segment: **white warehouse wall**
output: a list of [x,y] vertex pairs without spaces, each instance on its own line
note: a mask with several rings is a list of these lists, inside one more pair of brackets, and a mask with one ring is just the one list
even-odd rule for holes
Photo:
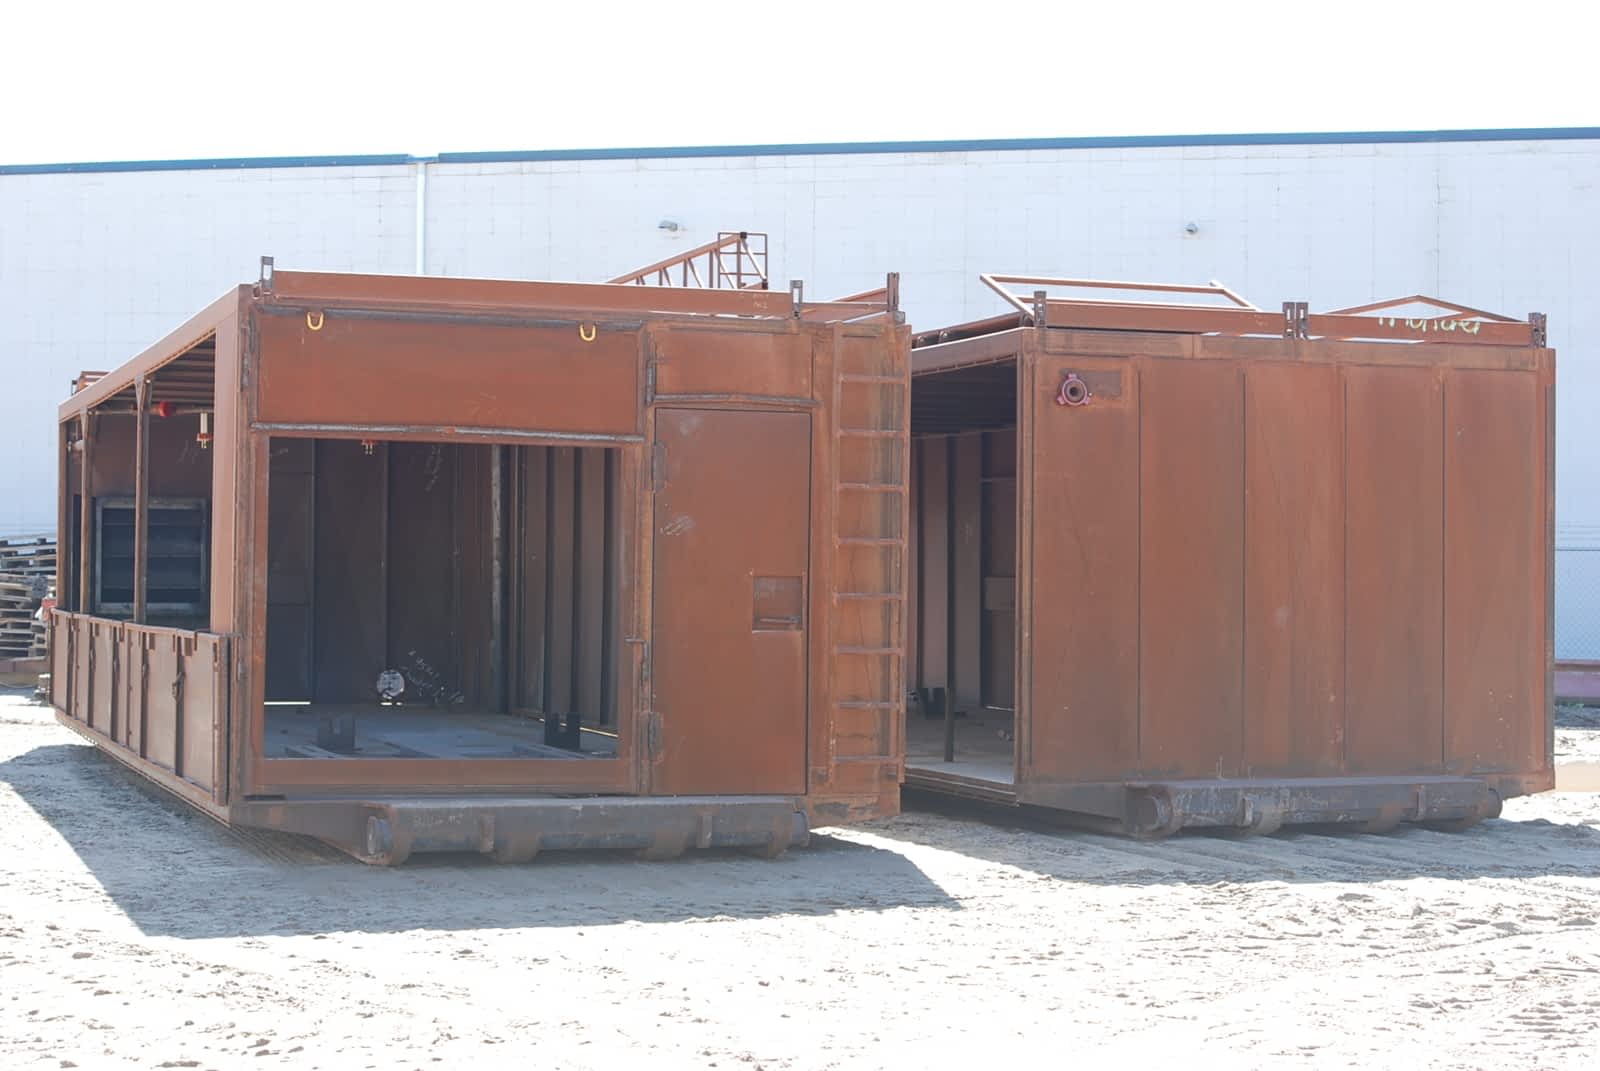
[[416,268],[419,185],[423,187],[424,269],[433,274],[600,280],[734,229],[769,232],[774,287],[801,278],[815,299],[868,288],[898,269],[910,322],[923,328],[1004,311],[975,278],[983,270],[1191,282],[1219,279],[1266,309],[1296,299],[1322,310],[1419,292],[1518,316],[1546,311],[1558,357],[1558,647],[1561,657],[1600,657],[1600,428],[1590,415],[1600,410],[1600,309],[1584,298],[1600,271],[1600,133],[1588,131],[1483,140],[1247,139],[1250,143],[1053,142],[1013,148],[759,150],[585,158],[583,153],[288,166],[194,166],[157,170],[0,168],[0,346],[5,372],[0,411],[0,534],[48,530],[54,523],[53,413],[77,370],[112,367],[163,335],[233,284],[255,279],[259,254],[272,254],[281,268],[410,273]]

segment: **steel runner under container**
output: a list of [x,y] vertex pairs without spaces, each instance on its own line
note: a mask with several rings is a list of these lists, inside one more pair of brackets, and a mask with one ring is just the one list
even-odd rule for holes
[[84,373],[60,409],[60,607],[51,620],[51,699],[61,719],[120,761],[225,822],[316,835],[374,863],[398,863],[414,852],[468,850],[519,861],[551,848],[614,847],[667,856],[691,847],[740,846],[775,853],[806,839],[808,828],[895,813],[901,777],[909,341],[895,287],[819,306],[739,280],[729,290],[278,272],[264,259],[260,282],[231,291],[163,341],[110,374]]
[[1406,821],[1462,826],[1499,813],[1502,799],[1552,787],[1553,358],[1539,314],[1520,321],[1420,296],[1319,315],[1296,303],[1261,311],[1224,288],[984,276],[1014,311],[990,320],[919,333],[914,337],[910,677],[918,702],[908,714],[906,786],[1071,814],[1103,828],[1150,837],[1198,825],[1266,832],[1285,824],[1340,822],[1380,831]]

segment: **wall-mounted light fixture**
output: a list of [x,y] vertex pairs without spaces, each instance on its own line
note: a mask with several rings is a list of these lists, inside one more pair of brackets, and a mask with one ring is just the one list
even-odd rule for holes
[[1194,235],[1198,233],[1200,228],[1196,222],[1191,221],[1185,224],[1184,231],[1187,235]]
[[658,229],[670,232],[676,232],[682,229],[682,225],[678,222],[673,220],[665,219],[658,223]]

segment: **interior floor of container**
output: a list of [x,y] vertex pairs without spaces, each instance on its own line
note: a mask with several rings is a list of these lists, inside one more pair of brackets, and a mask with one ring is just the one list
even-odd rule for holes
[[[581,734],[580,751],[546,745],[543,719],[536,716],[455,711],[374,704],[271,704],[267,705],[264,750],[267,758],[308,758],[569,759],[616,758],[617,742],[614,735],[585,728]],[[325,717],[350,714],[355,720],[354,751],[332,751],[318,743],[319,728]]]
[[955,719],[955,762],[944,762],[945,724],[943,718],[927,718],[914,708],[907,714],[906,743],[906,768],[1006,785],[1014,785],[1014,750],[1015,720],[1013,711],[988,708],[965,712]]

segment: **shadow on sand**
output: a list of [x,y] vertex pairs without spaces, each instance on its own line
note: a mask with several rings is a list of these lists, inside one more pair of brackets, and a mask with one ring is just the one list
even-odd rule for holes
[[649,862],[612,854],[548,853],[527,866],[500,866],[478,856],[421,856],[396,869],[371,868],[309,838],[225,828],[83,743],[42,745],[0,764],[0,777],[64,839],[116,904],[148,935],[201,938],[314,933],[592,926],[719,918],[755,918],[905,907],[956,909],[958,904],[900,853],[824,836],[813,836],[811,846],[771,861],[729,852],[692,853],[670,862]]
[[1248,838],[1189,830],[1163,841],[1145,842],[1075,829],[1051,812],[981,804],[923,792],[907,792],[904,799],[905,815],[884,830],[904,841],[952,851],[1078,883],[1130,885],[1274,882],[1365,883],[1423,878],[1464,879],[1487,877],[1600,876],[1600,829],[1588,824],[1502,818],[1486,821],[1464,832],[1447,833],[1406,825],[1388,834],[1361,834],[1341,828],[1293,827],[1267,837]]

